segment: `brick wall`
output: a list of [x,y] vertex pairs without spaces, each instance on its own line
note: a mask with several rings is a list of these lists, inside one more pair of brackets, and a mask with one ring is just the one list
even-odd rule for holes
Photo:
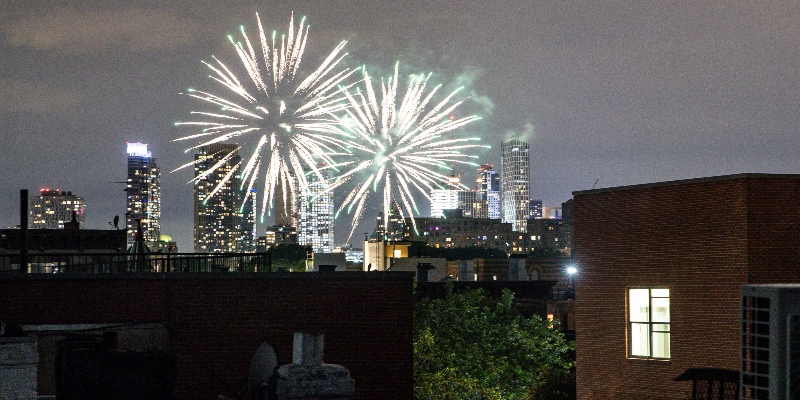
[[[767,281],[800,282],[800,241],[797,233],[800,228],[800,176],[737,175],[730,176],[580,192],[575,192],[575,257],[580,270],[576,290],[577,381],[579,399],[684,399],[691,394],[691,382],[674,382],[674,377],[689,368],[712,367],[738,370],[739,345],[739,296],[741,284]],[[626,287],[644,287],[666,287],[670,289],[671,337],[671,359],[667,361],[627,359]]]
[[221,394],[233,397],[244,387],[252,356],[262,342],[275,344],[282,363],[291,363],[292,341],[294,331],[322,332],[325,336],[324,362],[345,365],[356,382],[355,399],[388,398],[407,399],[413,396],[412,316],[412,273],[353,273],[329,274],[306,273],[242,274],[222,274],[58,275],[25,275],[0,278],[0,320],[23,325],[165,322],[170,327],[170,347],[176,357],[178,372],[175,394],[177,399],[215,398]]

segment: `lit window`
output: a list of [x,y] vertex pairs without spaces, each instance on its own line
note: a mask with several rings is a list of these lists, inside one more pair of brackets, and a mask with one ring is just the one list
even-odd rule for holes
[[661,288],[638,288],[636,289],[628,289],[628,338],[629,346],[628,351],[629,357],[641,358],[670,359],[670,323],[669,300],[669,289]]

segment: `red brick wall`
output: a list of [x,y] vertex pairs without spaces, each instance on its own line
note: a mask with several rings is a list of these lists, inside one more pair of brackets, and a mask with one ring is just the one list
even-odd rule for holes
[[482,281],[489,281],[493,280],[502,281],[508,281],[509,259],[474,259],[474,265],[475,273],[477,276],[477,280]]
[[[578,399],[683,399],[690,395],[691,383],[672,381],[687,368],[714,367],[738,370],[738,332],[740,287],[743,283],[800,281],[798,232],[800,228],[800,176],[739,175],[735,176],[580,192],[575,193],[575,256],[580,272],[576,282],[576,318]],[[626,287],[669,287],[671,299],[671,361],[627,359]]]
[[791,180],[775,177],[748,181],[748,227],[750,267],[749,282],[754,284],[765,283],[800,282],[800,179]]
[[412,273],[371,273],[311,274],[172,275],[156,274],[70,277],[65,275],[27,276],[0,278],[0,320],[24,325],[47,324],[166,322],[170,328],[170,345],[177,362],[178,372],[175,395],[177,399],[210,399],[222,394],[233,397],[243,388],[253,354],[262,342],[275,344],[282,363],[291,363],[293,333],[297,331],[322,332],[325,336],[324,362],[345,365],[356,382],[356,399],[386,398],[407,399],[413,397],[412,317]]

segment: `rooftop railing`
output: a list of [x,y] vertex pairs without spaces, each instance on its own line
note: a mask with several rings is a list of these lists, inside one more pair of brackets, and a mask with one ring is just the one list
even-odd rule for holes
[[27,255],[26,265],[22,266],[20,254],[0,254],[0,273],[91,273],[164,272],[174,273],[187,272],[199,273],[206,272],[272,272],[271,257],[268,253],[149,253],[143,254],[115,253],[34,253]]

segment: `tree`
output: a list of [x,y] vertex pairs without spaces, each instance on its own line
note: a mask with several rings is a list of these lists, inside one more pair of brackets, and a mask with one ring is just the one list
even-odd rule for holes
[[552,383],[570,382],[573,364],[569,357],[571,345],[564,341],[563,335],[536,316],[530,319],[524,318],[513,308],[513,292],[505,290],[501,298],[494,305],[483,290],[467,290],[453,294],[451,287],[444,299],[430,300],[425,298],[414,307],[414,356],[415,398],[420,399],[548,399],[569,398],[568,389],[547,388]]
[[313,247],[295,244],[280,244],[269,249],[269,251],[273,268],[283,267],[295,271],[305,271],[305,262],[308,252],[312,251]]

